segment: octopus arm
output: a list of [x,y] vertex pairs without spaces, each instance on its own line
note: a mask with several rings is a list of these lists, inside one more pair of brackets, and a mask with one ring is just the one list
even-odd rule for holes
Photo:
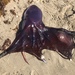
[[[48,30],[44,31],[44,34],[49,40],[50,41],[45,44],[49,47],[49,49],[56,51],[56,52],[64,58],[67,59],[65,58],[70,59],[71,59],[72,55],[72,50],[75,46],[74,40],[75,36],[75,31],[71,31],[61,28],[57,28],[47,27],[45,28]],[[48,46],[47,43],[49,43],[49,44]]]
[[[9,48],[6,49],[5,51],[0,54],[0,58],[8,54],[10,54],[10,53],[16,52],[16,50],[20,49],[21,46],[22,45],[22,39],[23,39],[23,37],[25,35],[21,36],[21,33],[19,32],[16,37],[15,40],[13,42],[10,46]],[[21,36],[21,37],[20,36]]]

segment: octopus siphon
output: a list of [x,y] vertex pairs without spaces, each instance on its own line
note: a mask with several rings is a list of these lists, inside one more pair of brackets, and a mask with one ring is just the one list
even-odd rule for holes
[[26,52],[34,56],[40,60],[43,61],[45,61],[43,57],[41,59],[42,54],[43,56],[42,51],[43,49],[56,51],[59,55],[66,59],[71,59],[72,57],[72,50],[75,46],[74,40],[75,36],[75,31],[70,31],[63,28],[59,28],[49,27],[45,26],[42,20],[42,12],[36,5],[32,5],[26,9],[23,14],[22,19],[19,25],[19,28],[16,34],[16,37],[13,42],[10,46],[9,48],[8,48],[0,54],[0,58],[8,54],[16,52],[21,52],[23,57],[26,62],[27,62],[26,58],[24,56],[23,52]]

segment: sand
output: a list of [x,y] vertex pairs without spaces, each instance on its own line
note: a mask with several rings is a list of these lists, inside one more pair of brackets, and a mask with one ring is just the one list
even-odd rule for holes
[[[51,27],[64,28],[70,30],[75,30],[75,0],[12,0],[6,5],[4,10],[6,10],[5,16],[1,16],[0,19],[0,46],[2,46],[5,40],[8,38],[11,40],[11,44],[12,43],[15,37],[16,32],[18,28],[19,24],[21,20],[22,15],[24,10],[31,5],[36,5],[42,10],[43,16],[43,21],[45,25]],[[26,58],[29,63],[29,64],[26,63],[23,58],[20,52],[16,53],[12,53],[0,59],[0,75],[75,75],[75,52],[73,49],[73,53],[72,60],[68,60],[63,58],[57,53],[53,51],[47,50],[43,50],[43,53],[45,57],[46,61],[46,63],[43,62],[39,60],[35,57],[27,53],[25,53]],[[14,10],[15,13],[11,13],[13,12],[9,10]],[[2,52],[1,49],[0,52]]]

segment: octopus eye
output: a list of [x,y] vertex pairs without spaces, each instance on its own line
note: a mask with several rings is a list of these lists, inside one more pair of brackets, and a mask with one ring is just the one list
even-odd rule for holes
[[60,35],[59,33],[59,37],[60,41],[65,42],[66,36],[65,35],[61,33]]
[[69,45],[72,43],[72,39],[71,36],[70,36],[64,32],[59,32],[57,36],[58,36],[58,38],[60,41]]

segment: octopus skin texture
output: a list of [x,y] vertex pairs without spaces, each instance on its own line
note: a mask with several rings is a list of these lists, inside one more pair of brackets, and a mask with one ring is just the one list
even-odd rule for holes
[[26,9],[23,14],[22,19],[19,25],[19,28],[16,34],[16,37],[10,47],[0,54],[0,58],[8,54],[16,52],[21,52],[26,62],[27,62],[23,54],[23,52],[25,52],[29,53],[33,55],[39,59],[43,61],[45,60],[42,57],[41,59],[42,51],[43,49],[52,50],[58,52],[58,54],[60,54],[63,58],[70,59],[72,58],[72,50],[75,46],[74,40],[75,36],[74,38],[75,34],[75,31],[71,31],[61,28],[57,28],[49,27],[45,26],[43,22],[42,21],[42,12],[36,5],[32,5]]

